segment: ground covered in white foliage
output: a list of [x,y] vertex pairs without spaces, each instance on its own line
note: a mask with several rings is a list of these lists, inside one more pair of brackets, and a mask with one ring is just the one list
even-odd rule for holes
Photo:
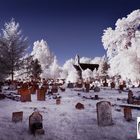
[[[136,140],[136,135],[137,129],[136,131],[137,118],[140,113],[140,111],[136,109],[132,109],[133,121],[129,122],[125,121],[123,111],[123,109],[116,105],[126,103],[127,96],[127,92],[118,93],[118,90],[105,89],[101,89],[100,93],[95,93],[94,91],[90,91],[90,93],[85,93],[81,91],[76,91],[68,89],[64,92],[58,92],[61,96],[61,105],[56,105],[56,100],[46,94],[46,101],[37,101],[36,95],[32,95],[32,102],[26,102],[26,103],[14,101],[9,99],[0,100],[0,140],[30,140],[32,139],[37,140],[41,139],[42,140]],[[112,109],[113,125],[111,126],[102,127],[98,126],[97,122],[96,103],[102,100],[110,101],[112,105]],[[28,130],[29,117],[36,107],[43,116],[43,126],[45,131],[45,135],[35,136],[31,135]],[[12,122],[12,112],[16,111],[23,111],[23,121],[18,123]],[[79,102],[85,105],[85,110],[79,110],[75,109],[75,105]],[[81,97],[83,96],[89,97],[97,94],[101,99],[99,100],[85,99]],[[140,89],[133,89],[134,95],[139,96],[140,94]],[[117,98],[122,99],[124,100],[117,100]],[[82,93],[79,96],[78,93]],[[120,109],[120,111],[116,111]]]

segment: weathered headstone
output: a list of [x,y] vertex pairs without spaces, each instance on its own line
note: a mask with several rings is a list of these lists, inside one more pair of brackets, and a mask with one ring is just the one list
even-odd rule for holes
[[83,109],[84,109],[84,105],[81,103],[77,103],[75,106],[75,108],[80,110]]
[[110,86],[111,84],[111,89],[114,89],[115,88],[115,84],[116,83],[112,82],[111,82]]
[[16,123],[17,122],[21,122],[23,119],[23,112],[22,111],[20,112],[13,112],[12,115],[12,121]]
[[68,83],[67,87],[70,88],[74,88],[74,87],[73,83]]
[[20,96],[21,94],[20,98],[21,102],[31,101],[31,97],[30,90],[28,89],[21,89],[20,92]]
[[97,100],[99,99],[98,95],[95,95],[94,99]]
[[119,90],[122,91],[124,90],[124,85],[122,84],[119,85]]
[[44,134],[43,125],[42,121],[43,123],[43,118],[41,114],[37,111],[33,112],[29,117],[29,129],[31,133],[35,135],[38,134]]
[[51,93],[52,92],[53,93],[57,93],[58,92],[58,88],[57,85],[52,85]]
[[37,100],[41,101],[45,101],[45,98],[46,90],[43,88],[39,89],[37,91]]
[[124,117],[126,120],[127,121],[131,121],[132,119],[132,115],[131,108],[127,107],[125,107],[124,110]]
[[133,104],[133,99],[134,101],[133,97],[133,93],[130,89],[128,92],[128,101],[127,99],[128,103],[129,104]]
[[89,83],[85,83],[85,88],[86,92],[89,92],[90,88],[90,84]]
[[98,125],[101,126],[108,126],[113,124],[112,119],[112,118],[111,103],[107,101],[100,101],[102,102],[98,102],[96,105],[97,109],[97,115]]
[[60,98],[57,98],[56,100],[56,104],[59,105],[61,102]]
[[100,89],[97,85],[94,89],[94,92],[100,92]]

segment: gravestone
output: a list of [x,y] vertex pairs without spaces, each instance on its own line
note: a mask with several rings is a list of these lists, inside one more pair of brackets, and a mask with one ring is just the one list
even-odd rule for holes
[[72,83],[68,83],[67,87],[70,88],[74,88],[74,84]]
[[43,123],[43,118],[41,114],[37,111],[33,112],[29,117],[29,129],[32,135],[33,134],[35,135],[40,134],[44,134]]
[[119,90],[122,91],[124,90],[124,85],[122,84],[120,85],[119,86]]
[[86,92],[89,92],[90,88],[90,84],[89,83],[85,83],[85,88]]
[[22,111],[20,112],[13,112],[12,115],[12,121],[16,123],[17,122],[22,122],[23,118],[23,112]]
[[61,102],[60,98],[57,98],[56,100],[56,104],[59,105]]
[[112,118],[111,103],[107,101],[100,101],[102,102],[98,102],[96,105],[97,109],[97,115],[98,125],[101,126],[108,126],[113,124],[112,119]]
[[20,95],[20,101],[22,102],[31,101],[31,97],[30,90],[28,89],[21,89],[20,92],[21,97]]
[[124,107],[124,117],[126,120],[127,121],[131,121],[132,119],[132,115],[131,108],[127,107]]
[[99,99],[98,95],[95,95],[94,99],[97,100]]
[[94,89],[94,92],[100,92],[100,89],[97,85]]
[[75,106],[75,108],[80,110],[83,109],[84,109],[84,105],[81,103],[77,103]]
[[111,89],[114,89],[115,87],[115,83],[113,82],[111,82]]
[[37,100],[41,101],[45,101],[45,98],[46,90],[43,88],[39,89],[37,91]]
[[133,98],[133,93],[130,89],[128,92],[128,101],[127,99],[128,104],[133,104],[134,99]]
[[52,92],[53,93],[57,93],[58,92],[58,88],[57,85],[52,85],[51,93]]

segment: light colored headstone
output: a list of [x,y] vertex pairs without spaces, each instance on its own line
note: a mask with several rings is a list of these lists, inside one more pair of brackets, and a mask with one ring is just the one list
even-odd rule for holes
[[12,121],[15,122],[21,122],[23,119],[23,112],[22,111],[20,112],[13,112],[12,115]]
[[112,119],[112,118],[111,103],[107,101],[100,101],[102,102],[98,102],[96,105],[97,109],[97,115],[98,125],[101,126],[108,126],[113,124]]

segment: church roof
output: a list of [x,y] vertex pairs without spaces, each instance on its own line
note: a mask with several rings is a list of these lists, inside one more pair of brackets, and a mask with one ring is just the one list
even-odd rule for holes
[[79,63],[80,67],[78,65],[74,65],[74,66],[77,71],[81,70],[80,68],[81,66],[82,70],[91,69],[89,70],[93,71],[94,69],[98,70],[99,66],[99,64],[89,64],[83,63]]

